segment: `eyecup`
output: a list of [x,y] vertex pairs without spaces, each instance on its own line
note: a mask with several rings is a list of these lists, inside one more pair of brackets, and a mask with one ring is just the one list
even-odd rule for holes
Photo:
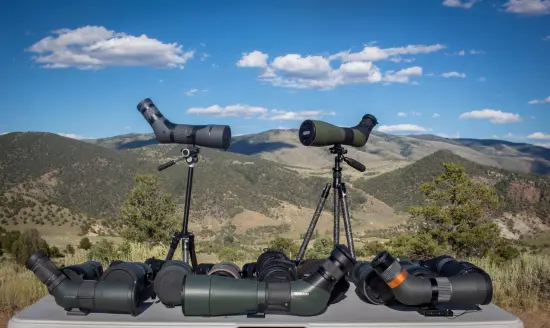
[[375,126],[376,124],[377,126],[378,122],[375,116],[371,114],[365,114],[362,119],[362,122],[368,119],[372,120],[374,123]]
[[336,245],[331,253],[330,257],[334,258],[336,261],[343,265],[344,268],[346,272],[352,269],[356,262],[347,246],[343,244],[339,244],[337,245]]
[[379,271],[380,270],[382,272],[386,270],[395,260],[392,255],[388,252],[386,251],[382,251],[371,261],[371,265],[375,271]]
[[44,251],[40,250],[31,255],[27,260],[25,264],[26,268],[30,270],[32,270],[34,266],[35,263],[41,258],[45,257],[47,258],[48,257],[46,253]]
[[142,112],[144,109],[143,107],[146,103],[153,104],[152,100],[150,98],[146,98],[139,102],[139,104],[137,106],[138,111]]

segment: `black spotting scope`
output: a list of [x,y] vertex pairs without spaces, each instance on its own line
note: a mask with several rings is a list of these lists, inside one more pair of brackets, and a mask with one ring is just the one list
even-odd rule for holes
[[304,316],[311,316],[323,313],[330,303],[331,294],[335,286],[349,271],[356,264],[348,248],[344,245],[336,245],[329,258],[322,263],[316,272],[301,280],[287,281],[264,281],[240,279],[211,275],[185,275],[181,292],[182,302],[182,311],[185,316],[216,316],[246,314],[252,315],[256,314],[277,313]]
[[341,145],[346,145],[354,147],[361,147],[366,144],[372,130],[378,123],[376,118],[370,114],[365,114],[358,125],[354,127],[339,127],[323,121],[317,120],[307,120],[302,123],[299,130],[299,141],[305,146],[310,146],[321,147],[338,144]]
[[383,251],[378,254],[371,262],[372,267],[377,274],[381,277],[392,290],[395,297],[400,303],[411,306],[443,303],[447,303],[459,305],[485,305],[491,302],[493,291],[491,279],[488,274],[472,273],[465,275],[446,277],[425,277],[413,276],[402,266],[400,262],[394,259],[390,253]]
[[137,109],[141,113],[151,126],[155,134],[157,141],[162,144],[172,143],[181,144],[189,144],[193,145],[226,150],[229,148],[231,137],[231,130],[229,125],[197,125],[175,124],[166,119],[154,104],[151,99],[146,98],[137,105]]

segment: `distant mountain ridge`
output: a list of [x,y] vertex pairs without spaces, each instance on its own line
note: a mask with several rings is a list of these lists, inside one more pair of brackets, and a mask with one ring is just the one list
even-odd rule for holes
[[[447,149],[462,157],[482,165],[486,165],[524,173],[550,174],[550,149],[529,144],[487,139],[450,139],[432,135],[417,135],[399,136],[373,131],[367,144],[359,150],[348,146],[349,156],[362,162],[370,168],[388,167],[388,171],[399,162],[405,164],[418,160],[439,150]],[[297,129],[283,130],[274,129],[260,133],[235,136],[229,149],[230,152],[254,156],[288,165],[307,168],[326,168],[332,166],[332,161],[327,152],[327,147],[304,147],[299,141],[297,135]],[[108,148],[125,149],[138,148],[157,143],[153,134],[128,134],[109,138],[90,140],[86,141]]]

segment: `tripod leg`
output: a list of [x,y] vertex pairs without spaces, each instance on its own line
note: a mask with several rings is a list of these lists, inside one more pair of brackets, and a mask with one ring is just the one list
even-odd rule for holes
[[309,226],[299,250],[296,257],[296,261],[299,262],[302,260],[308,245],[310,241],[321,213],[324,207],[330,191],[331,185],[330,183],[325,186],[320,199]]
[[339,208],[340,200],[340,187],[338,184],[334,186],[333,199],[333,214],[334,218],[333,225],[333,244],[335,245],[339,244],[340,230],[340,206]]
[[340,204],[342,208],[344,226],[348,247],[354,259],[356,258],[354,248],[353,236],[350,217],[349,214],[349,209],[347,199],[347,191],[344,183],[342,183],[339,188],[340,198]]

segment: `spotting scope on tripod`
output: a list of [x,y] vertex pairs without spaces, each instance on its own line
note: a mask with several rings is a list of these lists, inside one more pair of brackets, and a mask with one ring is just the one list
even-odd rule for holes
[[219,149],[228,150],[231,139],[231,131],[230,126],[224,125],[197,125],[175,124],[166,119],[151,100],[152,99],[146,98],[137,105],[138,110],[152,127],[157,141],[163,144],[184,144],[187,146],[181,149],[181,157],[158,166],[158,171],[164,170],[183,160],[188,164],[188,170],[182,227],[181,231],[174,232],[170,242],[170,247],[166,259],[171,261],[180,241],[182,242],[182,253],[184,261],[189,264],[190,259],[194,271],[198,266],[195,249],[194,238],[194,234],[188,231],[189,215],[193,182],[194,169],[199,158],[200,146]]
[[340,244],[340,213],[342,213],[345,233],[349,250],[354,259],[356,258],[348,203],[346,186],[342,181],[342,163],[346,163],[358,171],[363,172],[366,170],[365,166],[356,160],[346,157],[347,151],[343,146],[361,147],[366,144],[372,130],[378,123],[376,118],[370,114],[365,114],[358,125],[353,127],[339,127],[323,121],[307,120],[302,123],[299,130],[299,138],[301,143],[305,146],[310,146],[321,147],[333,145],[329,150],[335,156],[333,170],[333,179],[332,184],[327,183],[321,195],[320,199],[302,243],[296,257],[296,262],[301,262],[313,234],[316,226],[332,187],[333,191],[333,214],[334,218],[333,227],[333,241],[334,245]]

